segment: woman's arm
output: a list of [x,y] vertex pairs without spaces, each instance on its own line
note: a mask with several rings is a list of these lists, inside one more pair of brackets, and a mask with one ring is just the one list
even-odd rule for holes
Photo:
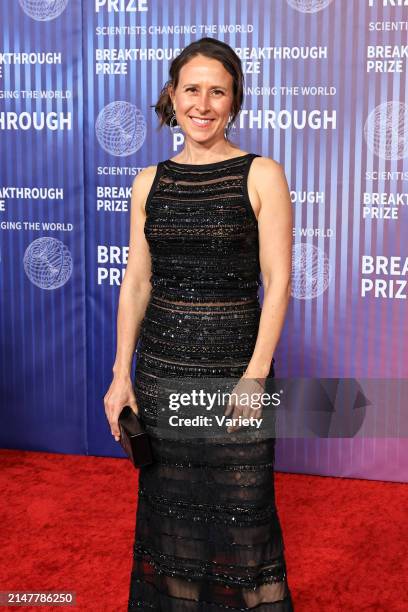
[[256,343],[252,356],[245,373],[245,377],[264,379],[270,371],[273,355],[279,339],[283,326],[291,292],[292,242],[293,221],[292,214],[292,207],[288,185],[282,165],[269,158],[261,157],[254,159],[250,171],[252,175],[252,184],[257,194],[260,205],[258,220],[260,263],[264,289],[264,298]]
[[150,166],[137,175],[133,182],[131,202],[130,229],[129,249],[127,266],[120,290],[117,320],[117,348],[115,361],[113,367],[113,373],[116,378],[126,378],[130,376],[131,365],[140,329],[141,322],[144,316],[151,292],[150,278],[151,274],[151,261],[149,249],[144,233],[145,213],[145,203],[154,179],[156,166]]

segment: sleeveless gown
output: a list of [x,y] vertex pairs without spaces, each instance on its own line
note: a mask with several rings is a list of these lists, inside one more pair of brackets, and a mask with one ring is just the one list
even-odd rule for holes
[[[260,270],[257,220],[248,197],[247,178],[251,162],[258,155],[250,154],[209,164],[193,165],[167,160],[159,163],[146,203],[145,233],[152,260],[151,296],[142,322],[137,346],[134,388],[141,419],[151,437],[154,463],[140,469],[138,502],[128,605],[128,610],[160,610],[166,612],[229,612],[249,610],[282,612],[294,610],[287,579],[282,532],[275,503],[274,480],[275,438],[247,443],[214,443],[210,445],[165,439],[157,434],[157,377],[241,377],[249,363],[257,337],[261,307],[259,302]],[[273,360],[269,376],[274,376]]]

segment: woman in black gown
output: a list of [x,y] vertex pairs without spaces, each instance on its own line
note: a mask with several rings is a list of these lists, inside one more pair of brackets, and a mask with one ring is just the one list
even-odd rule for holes
[[[198,612],[256,610],[260,612],[294,610],[287,579],[283,539],[274,496],[274,438],[236,438],[233,431],[229,441],[213,439],[171,440],[158,430],[158,379],[236,377],[240,383],[264,385],[267,376],[274,376],[273,356],[282,328],[290,294],[292,217],[289,192],[282,166],[271,159],[237,149],[228,138],[228,130],[242,107],[243,77],[240,59],[227,44],[207,37],[189,45],[171,64],[170,77],[155,108],[162,125],[179,126],[185,136],[184,148],[176,159],[168,159],[141,172],[133,183],[129,259],[120,294],[118,317],[118,346],[112,384],[105,398],[105,409],[115,440],[119,439],[117,416],[127,403],[139,414],[152,440],[154,464],[140,468],[138,504],[128,609]],[[136,346],[136,371],[133,383],[129,371]],[[239,404],[231,406],[232,416],[247,414]],[[263,308],[259,302],[260,271],[264,289]]]

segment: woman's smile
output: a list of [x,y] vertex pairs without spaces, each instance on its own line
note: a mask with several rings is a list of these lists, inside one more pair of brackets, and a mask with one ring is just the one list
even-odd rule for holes
[[193,125],[194,125],[201,128],[205,128],[211,125],[212,121],[214,121],[214,119],[205,118],[201,118],[193,116],[188,117],[191,119]]

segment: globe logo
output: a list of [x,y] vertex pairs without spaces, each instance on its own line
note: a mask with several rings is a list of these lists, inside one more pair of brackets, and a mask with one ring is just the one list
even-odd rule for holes
[[312,299],[323,293],[327,288],[330,282],[331,272],[330,264],[327,255],[319,248],[307,243],[298,243],[294,245],[292,253],[292,297],[299,299]]
[[368,148],[376,155],[381,158],[389,160],[397,160],[406,157],[408,153],[408,105],[398,101],[389,101],[379,105],[371,112],[366,121],[364,127],[364,135]]
[[68,0],[19,0],[20,5],[24,12],[30,17],[38,21],[48,21],[57,18],[65,9],[68,3]]
[[102,109],[98,115],[95,126],[96,134],[99,143],[104,150],[110,154],[117,156],[128,156],[139,150],[143,144],[146,136],[146,123],[143,115],[140,110],[130,103],[125,101],[116,101],[109,104]]
[[287,2],[291,7],[300,12],[305,13],[316,13],[327,7],[334,0],[287,0]]
[[23,263],[25,272],[32,283],[42,289],[56,289],[64,285],[71,276],[73,266],[72,257],[70,251],[60,240],[50,237],[43,237],[35,240],[28,246],[24,254]]

